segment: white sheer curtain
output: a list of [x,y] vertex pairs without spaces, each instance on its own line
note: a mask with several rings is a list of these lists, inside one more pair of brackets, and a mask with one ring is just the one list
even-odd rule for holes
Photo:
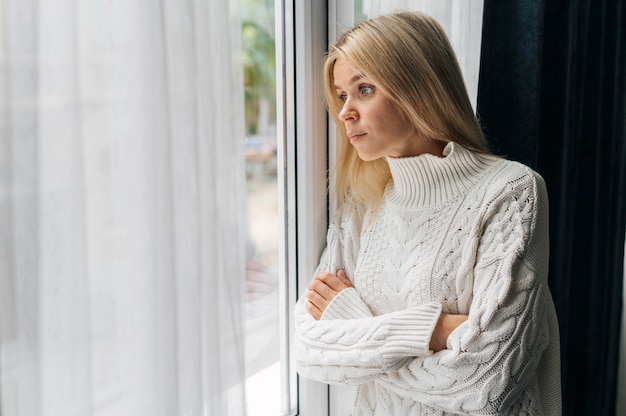
[[243,83],[239,61],[240,27],[235,1],[191,0],[80,1],[58,0],[3,0],[0,4],[0,290],[0,414],[4,416],[72,415],[245,415],[242,313],[245,276],[246,206],[243,146]]

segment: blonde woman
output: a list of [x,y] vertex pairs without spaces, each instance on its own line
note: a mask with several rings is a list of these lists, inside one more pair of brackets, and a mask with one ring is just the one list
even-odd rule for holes
[[296,304],[296,339],[294,348],[297,367],[302,376],[329,383],[358,385],[353,415],[561,415],[559,337],[556,316],[547,280],[548,262],[548,203],[544,180],[528,167],[491,155],[468,99],[458,64],[447,37],[437,22],[423,14],[406,12],[372,18],[347,32],[332,46],[325,62],[326,99],[329,111],[339,127],[339,156],[335,170],[339,208],[329,228],[326,247],[308,291]]

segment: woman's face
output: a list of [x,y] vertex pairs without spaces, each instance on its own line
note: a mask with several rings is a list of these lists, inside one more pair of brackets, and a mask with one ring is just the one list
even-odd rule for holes
[[396,105],[391,102],[377,87],[377,85],[367,78],[354,66],[344,59],[338,58],[334,66],[334,85],[338,95],[344,103],[338,117],[343,122],[348,137],[362,160],[371,161],[387,156],[398,158],[403,157],[415,156],[425,153],[434,153],[430,148],[434,143],[419,136],[416,131]]

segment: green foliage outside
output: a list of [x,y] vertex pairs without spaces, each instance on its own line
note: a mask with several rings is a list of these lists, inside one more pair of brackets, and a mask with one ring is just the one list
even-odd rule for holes
[[249,135],[265,134],[267,132],[261,130],[275,126],[276,114],[276,79],[274,21],[274,0],[240,0],[242,16],[242,54],[244,69],[246,132]]
[[270,105],[270,118],[275,119],[276,103],[275,92],[276,88],[275,65],[275,41],[273,35],[258,23],[251,20],[244,20],[242,24],[242,34],[244,77],[245,107],[246,117],[246,134],[258,134],[261,101],[265,100]]

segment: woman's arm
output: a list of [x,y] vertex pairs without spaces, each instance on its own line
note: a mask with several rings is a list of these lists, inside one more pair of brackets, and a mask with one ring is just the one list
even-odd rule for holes
[[439,303],[431,303],[379,316],[371,316],[368,309],[357,306],[360,298],[353,287],[342,291],[338,297],[347,300],[346,305],[352,305],[350,309],[342,310],[344,314],[363,314],[361,318],[345,319],[327,319],[317,320],[306,310],[307,297],[302,297],[296,305],[294,313],[296,324],[294,351],[296,365],[298,372],[305,377],[332,384],[360,384],[371,380],[396,369],[405,363],[406,358],[430,354],[429,345],[431,335],[439,319],[441,308]]
[[378,378],[378,382],[402,396],[449,412],[480,415],[489,414],[497,415],[506,413],[509,408],[530,385],[542,354],[551,340],[548,326],[550,298],[546,288],[525,264],[514,265],[519,273],[515,280],[503,285],[496,284],[491,287],[489,295],[473,305],[467,321],[448,337],[448,349],[437,354],[421,357],[408,361],[405,365]]
[[[322,273],[316,276],[308,286],[308,290],[305,296],[307,300],[305,306],[308,312],[317,320],[321,319],[328,307],[339,293],[343,290],[354,287],[346,275],[345,271],[339,270],[337,274],[329,273]],[[441,314],[433,331],[430,341],[429,346],[430,351],[437,352],[446,349],[447,338],[458,326],[467,320],[467,315],[458,315],[442,313]],[[353,311],[349,316],[343,315],[341,319],[353,319],[370,316],[369,311],[365,312],[360,311],[354,306],[361,300],[360,299],[354,299],[347,305],[345,305],[345,299],[342,308]],[[335,302],[334,307],[338,308],[339,302]],[[331,312],[326,315],[327,319]]]

